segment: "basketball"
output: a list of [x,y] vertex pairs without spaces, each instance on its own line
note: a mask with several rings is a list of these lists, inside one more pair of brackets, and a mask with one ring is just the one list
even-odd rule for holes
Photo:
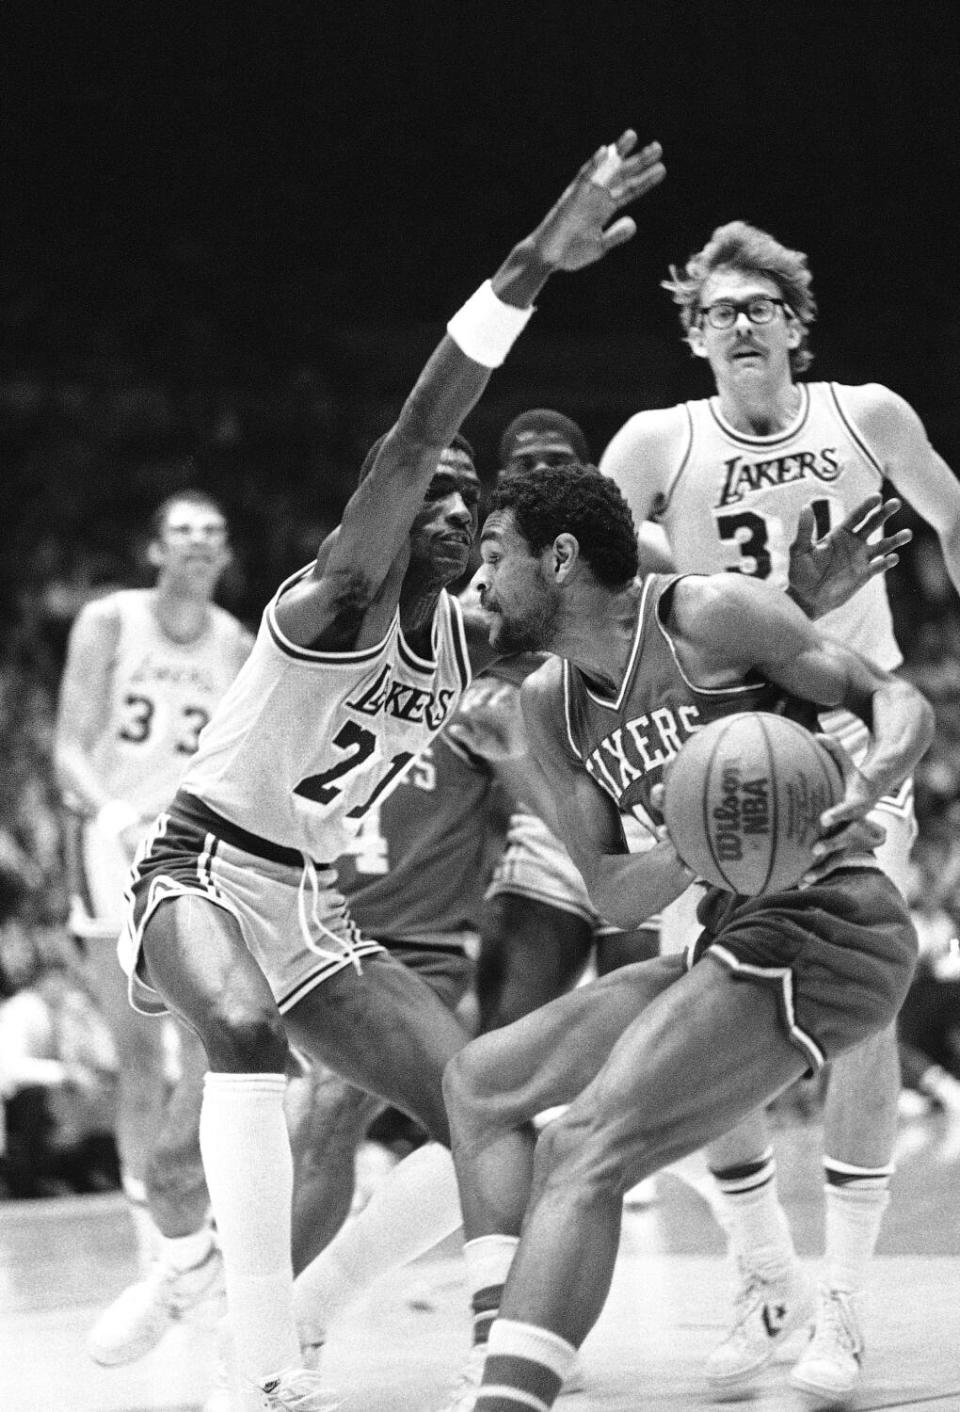
[[795,886],[812,863],[811,849],[819,834],[819,816],[844,796],[842,771],[828,751],[803,726],[783,717],[765,712],[742,712],[716,720],[700,729],[687,741],[665,773],[664,818],[671,838],[682,860],[703,879],[738,894],[752,896]]

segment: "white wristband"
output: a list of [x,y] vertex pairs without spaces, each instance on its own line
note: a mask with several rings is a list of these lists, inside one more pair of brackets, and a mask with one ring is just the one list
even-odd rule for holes
[[533,312],[533,306],[519,308],[501,301],[493,290],[491,280],[486,280],[447,323],[447,333],[469,358],[483,366],[493,368],[502,364],[516,339],[525,327]]
[[100,808],[96,815],[97,826],[104,832],[118,838],[125,829],[140,823],[140,815],[134,807],[125,801],[117,799],[109,801]]

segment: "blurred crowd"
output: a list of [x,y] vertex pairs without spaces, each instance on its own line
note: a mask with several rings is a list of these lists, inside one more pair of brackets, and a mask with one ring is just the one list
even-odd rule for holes
[[[0,1196],[26,1197],[109,1188],[119,1179],[110,1125],[116,1064],[110,1037],[85,986],[82,956],[65,931],[67,904],[61,825],[50,754],[56,695],[68,629],[82,601],[115,586],[148,583],[143,554],[147,515],[160,495],[197,480],[222,500],[235,527],[236,560],[221,586],[221,600],[252,627],[276,582],[309,557],[320,536],[337,520],[362,450],[393,412],[390,340],[382,348],[381,400],[346,393],[354,361],[371,356],[362,334],[339,344],[325,372],[308,360],[281,375],[266,369],[256,387],[228,375],[206,380],[206,394],[179,395],[168,380],[124,380],[131,329],[101,328],[99,372],[71,378],[64,373],[0,381],[0,441],[11,469],[0,489],[8,532],[0,575],[0,1115]],[[938,736],[917,774],[918,840],[914,905],[924,950],[915,990],[904,1013],[904,1076],[918,1112],[960,1105],[960,727],[960,613],[933,537],[904,511],[917,536],[890,583],[897,633],[907,655],[906,670],[937,709]],[[177,351],[183,366],[216,353],[213,333],[198,320]],[[202,465],[186,461],[190,443],[206,447]],[[601,445],[605,416],[601,410],[592,422]]]

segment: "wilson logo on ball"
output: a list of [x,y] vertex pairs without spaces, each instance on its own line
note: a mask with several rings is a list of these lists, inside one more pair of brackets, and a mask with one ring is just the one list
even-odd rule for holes
[[701,729],[687,741],[665,774],[664,818],[679,855],[701,878],[742,895],[756,895],[795,886],[812,864],[812,848],[820,832],[820,815],[843,797],[843,778],[836,761],[809,731],[789,719],[764,712],[743,712],[716,720]]
[[721,764],[721,802],[712,810],[715,844],[718,858],[723,861],[740,861],[744,853],[744,840],[756,835],[765,836],[770,832],[770,781],[765,777],[745,778],[743,762],[738,758],[726,758]]

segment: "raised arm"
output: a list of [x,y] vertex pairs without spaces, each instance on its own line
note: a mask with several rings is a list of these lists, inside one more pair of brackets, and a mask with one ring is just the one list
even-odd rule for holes
[[400,588],[396,565],[406,561],[410,530],[444,450],[532,313],[532,302],[554,272],[585,269],[635,234],[634,220],[618,213],[664,178],[660,147],[656,142],[638,151],[636,133],[627,130],[616,143],[595,152],[533,232],[515,246],[494,276],[459,310],[404,403],[399,416],[382,441],[365,476],[348,503],[338,532],[323,548],[312,576],[285,595],[283,628],[296,642],[315,642],[346,613],[355,617],[386,591],[395,597]]

